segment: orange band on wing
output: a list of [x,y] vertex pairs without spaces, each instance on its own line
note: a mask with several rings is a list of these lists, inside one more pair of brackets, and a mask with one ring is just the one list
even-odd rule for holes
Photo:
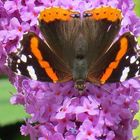
[[100,79],[102,84],[103,84],[107,81],[105,80],[109,80],[108,79],[111,75],[114,69],[116,69],[120,62],[122,58],[126,53],[128,48],[128,41],[126,37],[123,37],[120,41],[120,49],[114,61],[110,63],[108,67],[106,68],[105,72],[101,78],[102,79]]
[[42,20],[46,22],[46,23],[51,22],[55,20],[69,21],[71,19],[71,15],[74,14],[78,13],[79,12],[74,12],[68,9],[65,9],[57,7],[50,7],[52,8],[48,8],[44,9],[41,13],[40,11],[39,20],[40,22]]
[[31,38],[31,50],[34,55],[38,60],[39,63],[42,68],[44,68],[47,74],[53,81],[54,82],[58,81],[58,78],[53,70],[48,62],[43,60],[43,58],[40,51],[38,47],[38,39],[36,37],[32,37],[34,38]]
[[96,8],[92,10],[86,11],[86,13],[89,13],[93,15],[90,17],[96,20],[99,20],[106,19],[110,21],[114,22],[118,20],[121,20],[122,18],[122,14],[120,10],[115,8],[109,7],[99,7],[101,8]]

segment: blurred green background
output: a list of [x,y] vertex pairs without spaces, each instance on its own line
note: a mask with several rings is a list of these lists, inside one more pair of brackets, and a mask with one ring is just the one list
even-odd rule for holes
[[16,92],[15,88],[11,85],[6,77],[2,76],[0,78],[0,140],[29,140],[29,138],[28,137],[24,137],[20,135],[20,127],[23,123],[24,125],[24,120],[27,116],[27,114],[25,112],[23,107],[18,105],[14,105],[16,106],[10,104],[10,98],[12,95],[12,94],[16,93]]
[[[27,114],[25,112],[23,107],[18,105],[14,106],[10,104],[10,101],[9,101],[12,94],[16,93],[16,91],[12,85],[9,82],[6,77],[2,76],[0,78],[0,140],[29,140],[29,138],[28,137],[24,137],[20,135],[20,126],[25,122],[23,121],[27,116]],[[140,0],[134,0],[135,4],[136,2],[135,10],[138,16],[140,16]],[[134,135],[140,137],[140,124],[139,127],[135,130],[134,131]],[[137,118],[139,121],[140,119],[140,112],[134,117]],[[139,41],[140,43],[140,38]],[[138,139],[139,140],[140,140],[140,138]]]

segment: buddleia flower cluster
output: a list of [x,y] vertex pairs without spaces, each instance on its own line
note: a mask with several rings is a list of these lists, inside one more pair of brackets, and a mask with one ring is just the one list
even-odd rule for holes
[[139,111],[138,101],[140,97],[139,91],[140,83],[138,79],[132,79],[122,83],[108,84],[98,87],[90,83],[86,84],[86,89],[83,94],[79,94],[77,90],[74,87],[73,81],[59,84],[45,83],[28,79],[24,77],[13,74],[8,67],[4,65],[7,57],[9,53],[15,51],[20,40],[25,32],[32,31],[41,36],[40,30],[37,25],[37,17],[40,11],[47,7],[59,6],[75,10],[82,11],[102,6],[111,6],[120,9],[124,17],[121,24],[121,29],[118,35],[121,35],[125,32],[131,31],[137,38],[140,34],[140,20],[134,12],[134,2],[131,0],[6,0],[8,1],[2,0],[0,2],[0,74],[4,73],[8,75],[12,84],[16,87],[17,93],[12,96],[11,103],[16,105],[20,104],[30,116],[21,127],[21,134],[25,136],[29,135],[31,140],[103,140],[129,140],[133,138],[132,131],[134,129],[138,126],[138,121],[134,119],[134,115]]

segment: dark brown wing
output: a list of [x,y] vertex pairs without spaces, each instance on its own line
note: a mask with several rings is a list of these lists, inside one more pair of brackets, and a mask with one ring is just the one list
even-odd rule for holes
[[53,52],[67,65],[71,66],[72,65],[75,53],[75,49],[73,48],[75,40],[79,35],[81,31],[80,28],[81,28],[80,24],[81,25],[80,13],[71,11],[72,10],[62,8],[54,7],[50,7],[52,8],[48,8],[42,11],[39,16],[39,21],[40,29],[47,43],[50,47]]
[[[74,61],[75,57],[78,53],[77,45],[83,46],[82,48],[83,52],[85,49],[86,53],[81,53],[87,55],[84,55],[84,59],[86,59],[89,72],[93,70],[97,64],[100,59],[104,54],[110,46],[114,40],[120,29],[120,25],[122,18],[121,11],[117,9],[109,7],[102,7],[83,12],[82,18],[80,14],[81,13],[70,11],[72,10],[61,8],[56,7],[52,7],[44,10],[40,13],[39,17],[39,21],[40,29],[46,41],[50,48],[64,63],[66,65],[73,71]],[[80,57],[78,56],[81,60],[81,55]]]
[[120,25],[122,18],[121,11],[118,9],[117,9],[110,7],[100,7],[87,11],[86,10],[83,14],[83,29],[84,35],[88,43],[88,55],[87,57],[89,65],[89,71],[93,69],[94,65],[95,65],[99,58],[103,56],[105,52],[110,46],[118,33],[120,29]]
[[50,82],[70,81],[68,80],[72,79],[72,77],[70,69],[56,56],[44,42],[44,41],[39,38],[35,33],[29,32],[23,36],[23,40],[21,40],[21,47],[15,53],[11,53],[8,58],[8,66],[16,73],[20,75],[23,75],[35,80]]

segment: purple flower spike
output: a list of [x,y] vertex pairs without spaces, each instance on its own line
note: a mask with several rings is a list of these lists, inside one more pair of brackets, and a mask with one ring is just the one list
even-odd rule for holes
[[19,104],[23,106],[28,114],[31,116],[21,128],[21,134],[25,136],[30,135],[30,140],[102,140],[128,140],[133,139],[132,130],[136,128],[138,124],[138,120],[134,120],[134,115],[139,111],[138,101],[140,98],[139,90],[140,84],[139,80],[134,79],[121,83],[111,84],[107,84],[100,87],[94,86],[93,84],[87,83],[87,90],[85,90],[83,94],[79,94],[75,88],[72,81],[65,83],[58,84],[48,83],[44,83],[27,79],[21,76],[16,76],[4,65],[8,54],[16,49],[20,40],[25,32],[32,31],[39,35],[41,34],[37,24],[37,17],[40,11],[47,7],[51,7],[55,6],[68,8],[82,12],[86,10],[102,6],[110,6],[115,7],[121,10],[124,16],[119,34],[119,36],[128,31],[131,31],[136,37],[140,35],[140,18],[137,17],[134,12],[134,4],[132,0],[61,0],[11,0],[1,1],[0,2],[0,73],[4,72],[8,75],[10,80],[17,90],[17,94],[14,94],[11,100],[11,104]]

